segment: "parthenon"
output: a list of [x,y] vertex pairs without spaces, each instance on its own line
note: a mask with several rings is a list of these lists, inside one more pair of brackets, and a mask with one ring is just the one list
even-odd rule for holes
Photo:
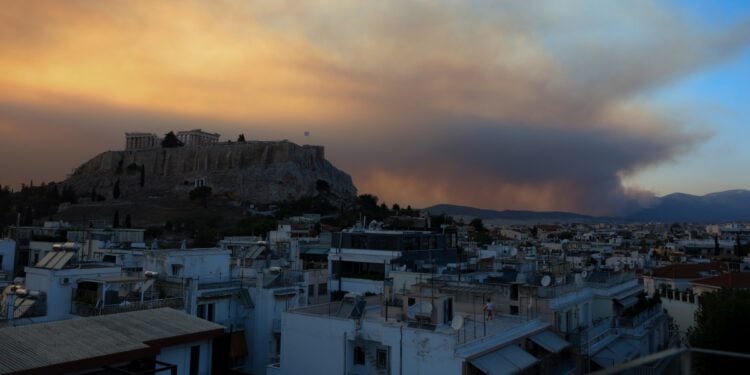
[[151,148],[158,147],[159,143],[159,138],[155,134],[151,133],[144,133],[137,132],[133,133],[126,133],[126,150],[133,150],[146,149]]

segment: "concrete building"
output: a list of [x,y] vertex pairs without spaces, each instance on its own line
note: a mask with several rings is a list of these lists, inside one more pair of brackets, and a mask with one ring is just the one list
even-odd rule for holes
[[[296,309],[284,314],[282,325],[283,338],[280,363],[269,367],[267,374],[495,374],[549,372],[552,368],[574,371],[575,365],[566,354],[570,344],[548,330],[549,325],[539,320],[520,320],[516,317],[498,316],[491,320],[474,320],[470,311],[462,310],[452,303],[452,296],[423,288],[388,301],[377,296],[365,299],[355,295],[348,296],[341,301]],[[401,307],[394,304],[395,300],[401,301]]]
[[176,135],[179,140],[186,146],[193,146],[208,145],[216,143],[219,141],[220,135],[217,133],[211,133],[205,132],[200,129],[196,129],[188,131],[179,131]]
[[0,239],[0,288],[3,288],[11,282],[14,276],[16,248],[16,241],[9,239]]
[[329,290],[334,291],[364,293],[383,293],[384,287],[383,280],[388,277],[391,261],[397,258],[422,255],[422,259],[415,260],[421,264],[429,263],[432,255],[436,257],[456,247],[456,239],[445,235],[425,232],[370,230],[351,230],[334,234],[331,244],[331,250],[328,255],[329,285]]
[[134,132],[125,133],[126,141],[126,145],[125,150],[139,150],[146,149],[155,148],[160,146],[160,141],[158,137],[152,133]]

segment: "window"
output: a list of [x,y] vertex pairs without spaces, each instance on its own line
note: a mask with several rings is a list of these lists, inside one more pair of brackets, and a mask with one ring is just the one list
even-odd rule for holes
[[182,274],[182,270],[183,266],[180,264],[174,264],[171,266],[172,270],[172,276],[181,276]]
[[510,306],[510,314],[513,315],[519,315],[519,307],[517,306]]
[[354,364],[357,365],[364,365],[365,363],[365,353],[362,347],[358,346],[357,345],[354,349],[353,358]]
[[214,322],[215,304],[200,304],[202,305],[198,305],[197,312],[197,316],[200,318],[210,321]]
[[200,345],[195,346],[191,347],[190,354],[190,360],[189,375],[195,375],[199,374],[200,366]]
[[385,349],[377,349],[376,361],[376,365],[378,369],[387,369],[388,367],[388,351]]
[[316,285],[308,285],[308,294],[311,298],[312,297],[314,296],[315,286]]
[[322,284],[318,284],[318,295],[323,295],[327,294],[327,283],[320,283]]

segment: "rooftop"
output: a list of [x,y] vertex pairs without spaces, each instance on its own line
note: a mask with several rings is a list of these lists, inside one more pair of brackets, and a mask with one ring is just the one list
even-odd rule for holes
[[674,264],[661,267],[654,269],[652,273],[653,277],[667,278],[670,279],[697,279],[705,277],[707,272],[716,271],[720,271],[723,266],[719,263],[699,263],[697,264]]
[[693,284],[696,284],[712,286],[724,288],[750,288],[750,273],[740,272],[729,272],[731,273],[726,273],[716,276],[707,277],[693,281]]
[[217,337],[224,333],[224,327],[205,320],[190,316],[180,311],[169,308],[162,308],[95,317],[29,325],[0,329],[0,350],[3,354],[3,359],[0,363],[0,373],[22,372],[45,373],[59,373],[93,369],[114,363],[124,362],[158,354],[162,348]]
[[[477,341],[485,341],[492,336],[501,335],[518,330],[524,331],[527,329],[538,330],[548,326],[536,320],[532,320],[516,315],[495,314],[494,320],[486,320],[481,304],[473,311],[462,311],[455,303],[453,317],[461,316],[462,324],[459,330],[453,329],[450,324],[438,324],[420,323],[413,319],[402,319],[400,306],[388,306],[388,319],[386,320],[384,314],[385,307],[380,296],[364,297],[367,302],[364,308],[363,321],[391,326],[402,326],[406,329],[415,329],[428,330],[435,333],[455,336],[457,345],[467,345]],[[327,303],[298,308],[290,311],[290,313],[309,315],[316,315],[335,319],[350,320],[340,312],[346,309],[340,309],[344,301]]]

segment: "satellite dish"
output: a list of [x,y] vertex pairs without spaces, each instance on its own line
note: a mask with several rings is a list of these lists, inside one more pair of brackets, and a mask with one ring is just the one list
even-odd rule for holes
[[511,248],[510,253],[511,256],[516,256],[518,252],[519,251],[515,248]]
[[565,282],[565,278],[562,276],[557,276],[556,279],[556,284],[558,284],[559,285],[564,283]]
[[457,331],[461,329],[463,327],[464,323],[464,319],[462,315],[456,315],[453,319],[451,323],[451,327],[455,330]]
[[548,275],[544,275],[541,280],[541,285],[544,287],[546,287],[550,285],[552,280],[550,276]]
[[581,277],[585,279],[585,277],[586,279],[588,275],[588,271],[587,270],[583,270],[581,273]]
[[430,302],[422,301],[408,308],[408,317],[411,319],[416,319],[417,314],[421,316],[431,315],[432,311],[432,305]]

